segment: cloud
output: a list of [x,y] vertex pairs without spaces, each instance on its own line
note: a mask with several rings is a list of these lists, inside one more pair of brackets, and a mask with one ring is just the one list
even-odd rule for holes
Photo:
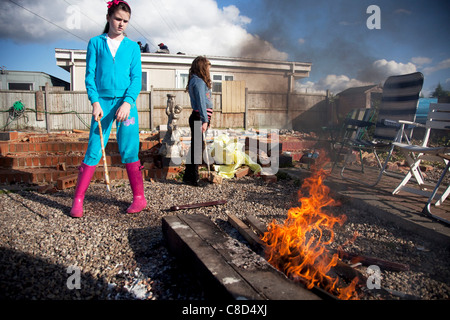
[[302,92],[323,92],[327,90],[335,94],[352,87],[357,87],[383,83],[390,76],[412,73],[417,71],[416,65],[410,62],[406,64],[394,61],[388,61],[385,59],[381,59],[375,61],[367,67],[360,71],[359,76],[355,78],[350,78],[349,76],[342,74],[340,75],[330,74],[316,82],[309,81],[304,83],[296,83],[296,90]]
[[105,23],[105,9],[106,5],[100,1],[79,0],[75,6],[81,9],[76,13],[80,16],[79,25],[68,25],[68,21],[73,17],[73,13],[68,10],[71,6],[68,2],[44,0],[38,1],[25,0],[27,1],[2,2],[2,9],[0,12],[0,38],[4,38],[11,39],[17,42],[26,42],[49,43],[55,40],[67,39],[74,40],[87,41],[94,32],[98,33],[102,31]]
[[[132,13],[127,32],[128,38],[150,44],[151,51],[156,51],[158,43],[162,42],[168,45],[171,52],[182,52],[192,54],[212,55],[287,60],[288,54],[278,50],[270,43],[246,31],[245,27],[251,23],[251,19],[241,14],[238,8],[233,5],[219,8],[215,0],[191,0],[187,1],[169,0],[134,0],[130,2]],[[5,2],[0,13],[0,38],[7,38],[19,42],[49,43],[60,40],[80,41],[80,48],[84,48],[90,38],[101,33],[106,22],[107,7],[104,0],[77,0],[63,1],[43,0],[37,1],[29,0],[18,1],[19,6],[11,2]],[[73,22],[80,21],[78,26]],[[74,19],[75,14],[78,19]]]
[[411,60],[411,62],[418,66],[422,66],[428,64],[429,64],[433,61],[432,60],[431,58],[423,57],[413,57]]
[[408,63],[404,64],[399,62],[393,61],[395,60],[387,61],[386,59],[382,59],[374,62],[373,67],[375,68],[386,75],[386,77],[392,75],[397,75],[411,73],[416,71],[416,66],[412,63]]
[[371,83],[364,82],[353,78],[349,78],[348,76],[344,75],[337,75],[331,74],[315,83],[310,81],[303,84],[296,82],[296,90],[302,92],[307,92],[314,93],[323,92],[327,90],[335,94],[336,94],[348,88],[355,87],[370,85]]
[[406,74],[416,72],[417,68],[415,64],[411,62],[405,63],[397,62],[393,60],[380,59],[375,61],[371,64],[361,70],[358,74],[358,79],[364,82],[375,83],[380,83],[385,81],[389,76]]
[[436,65],[431,67],[427,67],[423,69],[423,73],[426,75],[429,75],[433,73],[441,70],[448,69],[450,68],[450,59],[447,59],[440,62]]
[[409,15],[413,12],[411,11],[406,9],[400,8],[402,9],[398,9],[393,12],[396,14],[404,14]]

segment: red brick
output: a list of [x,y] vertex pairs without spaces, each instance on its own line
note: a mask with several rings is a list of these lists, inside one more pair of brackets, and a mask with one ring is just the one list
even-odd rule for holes
[[0,167],[7,168],[12,168],[14,164],[14,159],[9,157],[3,157],[5,158],[0,158]]
[[51,182],[52,180],[52,173],[48,172],[45,172],[44,175],[45,182]]
[[74,175],[70,175],[58,178],[57,183],[57,188],[60,190],[66,189],[71,187],[75,186],[77,182],[78,174],[72,174]]
[[83,157],[75,157],[73,158],[72,159],[72,165],[75,166],[80,166],[83,159]]
[[250,170],[249,167],[245,166],[238,168],[236,172],[235,173],[235,177],[238,179],[243,177],[249,174]]
[[164,168],[164,172],[169,173],[175,173],[177,174],[181,172],[182,170],[182,168],[178,166],[177,167],[171,166]]
[[261,175],[262,178],[265,182],[270,183],[276,183],[277,181],[277,177],[274,175]]
[[39,173],[32,175],[34,176],[36,180],[34,181],[43,182],[45,181],[45,177],[44,173]]
[[0,142],[0,155],[5,155],[9,153],[9,143],[7,142]]
[[58,157],[49,157],[51,160],[51,166],[56,166],[58,163],[58,159],[59,161]]
[[302,157],[304,153],[302,152],[291,152],[291,156],[293,161],[300,161],[300,160]]

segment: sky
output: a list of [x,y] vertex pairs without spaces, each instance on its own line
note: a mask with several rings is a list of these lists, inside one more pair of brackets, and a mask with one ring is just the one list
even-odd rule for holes
[[[424,75],[423,96],[428,97],[440,83],[444,89],[450,90],[450,0],[442,0],[236,0],[129,0],[132,12],[127,34],[130,39],[149,44],[152,53],[160,42],[166,43],[172,53],[182,52],[195,55],[258,58],[313,63],[310,77],[296,81],[296,90],[311,92],[329,90],[335,94],[352,87],[383,83],[388,76],[421,71]],[[69,73],[56,65],[55,48],[74,49],[85,49],[90,38],[102,33],[106,20],[107,0],[0,0],[0,67],[9,70],[41,71],[70,82]]]

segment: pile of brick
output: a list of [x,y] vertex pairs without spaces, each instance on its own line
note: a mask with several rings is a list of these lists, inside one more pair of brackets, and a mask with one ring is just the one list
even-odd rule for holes
[[[83,159],[88,142],[88,132],[84,131],[54,133],[48,134],[10,131],[0,133],[0,184],[22,183],[55,185],[58,189],[70,188],[76,184],[78,169]],[[271,157],[273,152],[277,153],[276,161],[278,167],[293,165],[291,161],[299,161],[315,144],[317,140],[297,135],[287,135],[269,134],[248,136],[244,138],[246,152],[251,152],[248,146],[256,147],[258,151],[256,157],[259,164],[263,167],[273,165],[267,162],[267,157]],[[159,132],[155,133],[145,133],[140,135],[140,152],[139,156],[144,167],[144,179],[174,179],[184,171],[184,166],[172,166],[164,167],[158,154],[161,143]],[[105,151],[110,180],[116,180],[127,179],[127,174],[118,151],[118,146],[113,133],[112,133]],[[244,165],[237,170],[234,178],[238,179],[253,174],[249,167]],[[104,180],[104,172],[103,163],[101,159],[94,176],[94,180]],[[260,174],[261,178],[268,182],[277,182],[276,174]],[[202,178],[208,178],[206,167],[200,173]],[[214,179],[216,183],[221,183],[221,178],[216,175]],[[276,149],[271,149],[273,140],[277,142]]]
[[[56,184],[60,190],[75,185],[78,173],[78,168],[84,158],[84,153],[87,148],[88,140],[88,133],[58,133],[46,134],[19,132],[5,132],[0,134],[0,183]],[[106,148],[106,160],[111,180],[127,179],[127,175],[118,150],[117,142],[111,134],[111,138]],[[159,144],[159,139],[143,139],[140,144],[141,152],[147,152]],[[93,179],[100,180],[104,179],[103,161],[100,161]],[[147,170],[145,174],[156,174],[151,170]]]

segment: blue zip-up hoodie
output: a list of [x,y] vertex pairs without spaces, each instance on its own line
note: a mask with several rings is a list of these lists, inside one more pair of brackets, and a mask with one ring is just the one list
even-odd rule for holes
[[192,108],[200,113],[200,118],[202,123],[209,122],[208,119],[207,109],[213,109],[211,89],[208,88],[205,82],[201,78],[194,74],[191,78],[189,82],[189,94]]
[[123,97],[126,102],[133,106],[141,90],[142,73],[141,64],[141,54],[139,45],[126,37],[121,42],[114,59],[109,49],[107,42],[107,35],[106,33],[90,39],[87,49],[86,70],[85,83],[89,100],[93,103],[98,101],[99,97],[104,98],[110,98]]

